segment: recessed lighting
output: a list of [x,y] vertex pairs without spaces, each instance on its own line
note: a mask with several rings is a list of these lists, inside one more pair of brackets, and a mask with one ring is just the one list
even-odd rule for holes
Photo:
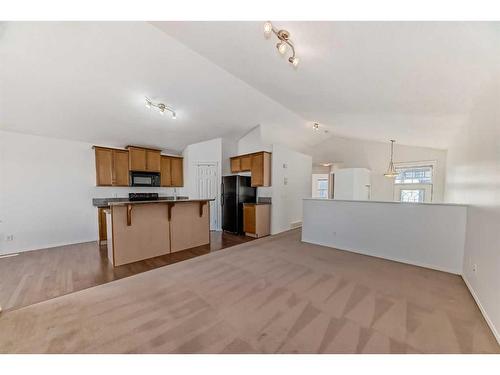
[[322,163],[321,165],[325,167],[328,167],[332,165],[332,163]]

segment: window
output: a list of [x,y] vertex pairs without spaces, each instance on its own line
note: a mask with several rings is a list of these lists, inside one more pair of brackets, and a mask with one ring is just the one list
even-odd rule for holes
[[432,184],[432,178],[433,166],[424,166],[423,167],[395,168],[399,173],[395,180],[395,184]]
[[315,198],[322,198],[326,199],[329,198],[329,174],[321,173],[319,174],[312,174],[312,197]]
[[402,202],[411,202],[415,203],[432,202],[433,184],[433,174],[436,163],[437,162],[430,161],[426,162],[396,163],[395,167],[399,174],[394,181],[394,200]]
[[318,196],[321,198],[327,198],[328,196],[328,179],[321,178],[323,179],[317,179],[317,186]]
[[409,190],[405,189],[401,189],[400,192],[400,201],[403,202],[408,202],[419,203],[424,202],[425,193],[425,189],[415,189]]

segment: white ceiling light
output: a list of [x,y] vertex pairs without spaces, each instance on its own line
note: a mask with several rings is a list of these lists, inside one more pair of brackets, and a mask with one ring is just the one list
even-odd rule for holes
[[172,119],[176,119],[176,113],[174,109],[168,106],[163,103],[156,103],[147,97],[145,97],[146,103],[146,107],[150,109],[156,109],[162,115],[164,115],[166,111],[170,112],[171,114]]
[[273,32],[280,41],[275,45],[280,54],[284,55],[287,51],[289,46],[292,54],[287,60],[295,67],[297,67],[299,63],[299,59],[295,55],[295,50],[294,46],[292,42],[289,38],[290,34],[287,30],[281,29],[279,30],[275,29],[270,21],[266,21],[264,25],[264,33],[267,39],[270,37]]
[[315,123],[317,122],[313,123],[313,130],[318,131],[320,126],[319,127],[319,123]]
[[391,153],[389,166],[387,172],[383,175],[386,177],[390,178],[394,178],[398,176],[399,174],[396,170],[393,162],[394,146],[395,140],[390,140],[391,144]]

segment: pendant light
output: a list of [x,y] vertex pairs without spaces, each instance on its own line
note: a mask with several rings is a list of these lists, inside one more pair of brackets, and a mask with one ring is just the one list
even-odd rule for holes
[[398,176],[399,174],[399,172],[397,172],[393,162],[394,146],[395,140],[390,140],[391,144],[391,154],[389,166],[387,172],[383,175],[386,177],[390,178],[394,178]]

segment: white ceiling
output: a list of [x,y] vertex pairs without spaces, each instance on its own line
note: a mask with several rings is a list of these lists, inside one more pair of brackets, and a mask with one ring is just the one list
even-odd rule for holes
[[[180,151],[188,144],[217,137],[236,139],[258,124],[273,130],[283,142],[302,150],[324,141],[332,134],[378,140],[396,139],[403,144],[446,148],[449,140],[468,116],[482,87],[500,67],[500,27],[498,23],[275,22],[290,31],[302,63],[296,71],[275,51],[275,41],[264,38],[262,22],[2,22],[0,26],[0,129],[120,146],[135,144],[158,147],[172,151]],[[164,101],[176,109],[179,118],[175,121],[144,108],[144,95]],[[311,121],[318,121],[331,131],[327,134],[311,131]]]
[[[0,129],[90,142],[96,144],[123,146],[130,144],[158,147],[168,151],[178,152],[191,143],[218,137],[237,139],[259,123],[279,128],[299,147],[302,142],[314,142],[314,136],[300,117],[188,48],[147,22],[2,22],[0,26]],[[145,108],[144,95],[163,101],[177,110],[177,121]],[[302,132],[304,137],[291,137]]]
[[301,61],[297,70],[293,69],[275,49],[276,39],[267,40],[263,33],[263,22],[156,22],[155,25],[180,41],[309,121],[319,121],[335,133],[346,136],[378,140],[396,139],[403,144],[442,148],[446,148],[450,139],[466,119],[483,85],[500,65],[500,23],[466,22],[274,22],[275,26],[289,30]]

